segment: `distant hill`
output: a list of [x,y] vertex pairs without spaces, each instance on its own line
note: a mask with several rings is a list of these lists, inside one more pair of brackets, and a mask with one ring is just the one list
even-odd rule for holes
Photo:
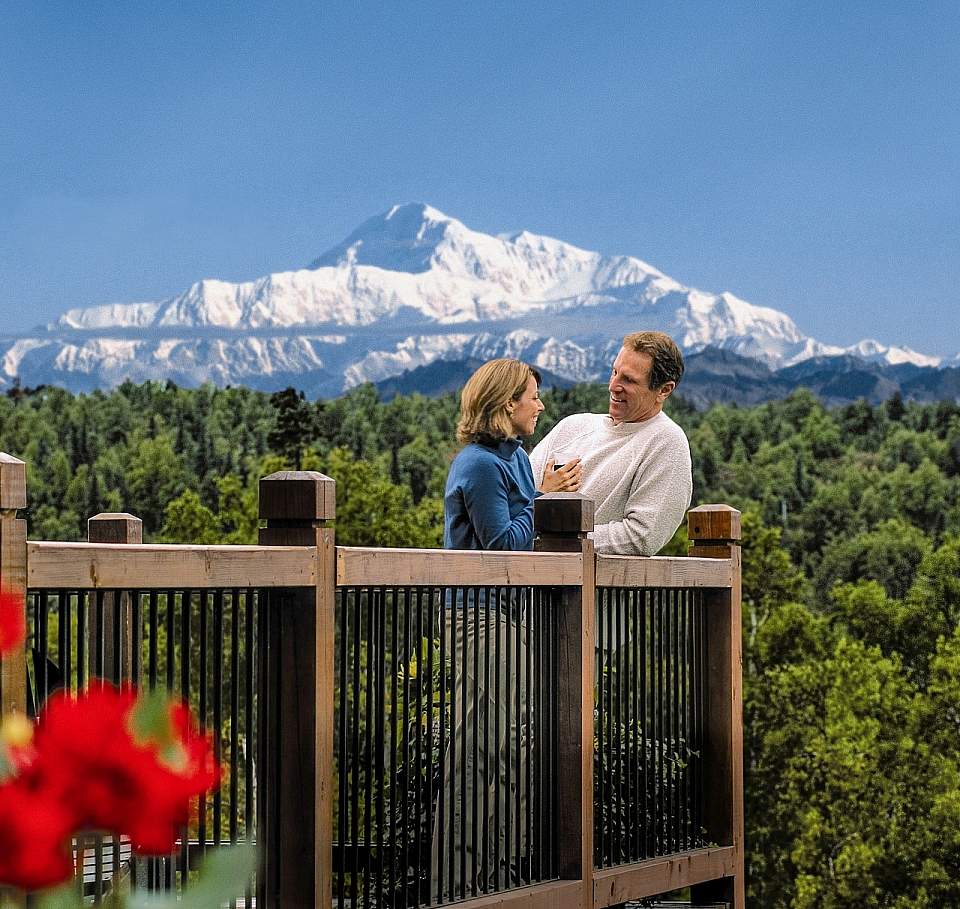
[[[863,399],[875,404],[883,402],[898,392],[906,399],[927,402],[942,400],[960,400],[960,368],[917,367],[911,364],[891,365],[867,362],[855,356],[819,357],[775,371],[761,362],[729,351],[709,347],[685,357],[686,371],[677,393],[699,409],[716,402],[740,404],[746,406],[782,398],[800,387],[808,388],[830,407]],[[458,391],[483,359],[471,358],[464,360],[444,360],[411,370],[375,384],[382,399],[415,393],[431,396]],[[568,387],[573,383],[568,379],[543,370],[544,387]]]

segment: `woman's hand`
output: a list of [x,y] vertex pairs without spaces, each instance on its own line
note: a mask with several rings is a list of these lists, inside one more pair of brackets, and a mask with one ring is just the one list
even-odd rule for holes
[[575,492],[579,490],[582,479],[582,467],[579,458],[573,458],[555,469],[555,459],[550,459],[545,467],[543,479],[539,487],[539,491],[544,493],[551,492]]

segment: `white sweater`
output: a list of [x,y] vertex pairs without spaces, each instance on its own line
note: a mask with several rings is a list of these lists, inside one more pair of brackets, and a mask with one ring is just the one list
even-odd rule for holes
[[682,429],[663,412],[643,422],[615,424],[606,414],[576,414],[561,420],[534,449],[531,460],[535,482],[540,485],[547,462],[552,458],[562,463],[579,455],[583,466],[583,480],[579,492],[595,502],[595,530],[593,536],[596,552],[629,555],[654,555],[669,541],[683,519],[692,497],[691,459],[688,441]]

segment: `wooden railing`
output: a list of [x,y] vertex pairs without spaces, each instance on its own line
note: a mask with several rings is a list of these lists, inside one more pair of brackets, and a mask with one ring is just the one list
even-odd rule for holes
[[[725,506],[701,506],[689,512],[689,558],[596,556],[591,539],[592,503],[574,495],[543,496],[536,504],[537,553],[346,548],[334,546],[335,482],[315,472],[280,473],[261,480],[259,546],[164,546],[139,543],[139,521],[126,514],[92,518],[88,543],[29,542],[17,510],[26,506],[23,462],[0,454],[0,579],[28,605],[34,643],[73,687],[98,670],[104,677],[165,685],[190,700],[208,726],[232,718],[218,748],[230,768],[228,788],[203,802],[201,832],[191,830],[178,859],[130,872],[138,886],[164,887],[185,885],[197,851],[216,841],[255,838],[263,858],[256,882],[257,905],[272,907],[418,905],[461,902],[598,909],[691,886],[693,903],[744,906],[743,849],[739,513]],[[513,797],[530,835],[506,838],[506,859],[493,857],[500,834],[487,836],[495,811],[457,787],[463,768],[449,721],[470,704],[494,703],[493,685],[479,695],[461,679],[472,651],[490,673],[500,626],[515,647],[504,671],[506,708],[529,719],[504,757],[530,784],[523,797],[492,793],[500,824],[511,822]],[[26,711],[29,676],[38,703],[49,689],[45,661],[29,673],[27,653],[0,663],[0,708]],[[481,847],[458,813],[486,808]],[[473,621],[487,630],[468,645],[458,629]],[[455,859],[469,873],[445,884]],[[443,854],[451,828],[464,840]],[[441,874],[437,875],[436,829],[441,830]],[[456,849],[469,845],[472,867]]]

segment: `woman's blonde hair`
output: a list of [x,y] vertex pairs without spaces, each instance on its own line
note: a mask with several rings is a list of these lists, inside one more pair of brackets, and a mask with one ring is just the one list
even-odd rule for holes
[[542,379],[538,371],[524,362],[514,359],[502,358],[487,362],[477,369],[468,380],[461,393],[460,416],[456,432],[460,443],[501,441],[513,435],[513,429],[507,407],[509,402],[521,398],[530,377],[534,378],[539,387]]

